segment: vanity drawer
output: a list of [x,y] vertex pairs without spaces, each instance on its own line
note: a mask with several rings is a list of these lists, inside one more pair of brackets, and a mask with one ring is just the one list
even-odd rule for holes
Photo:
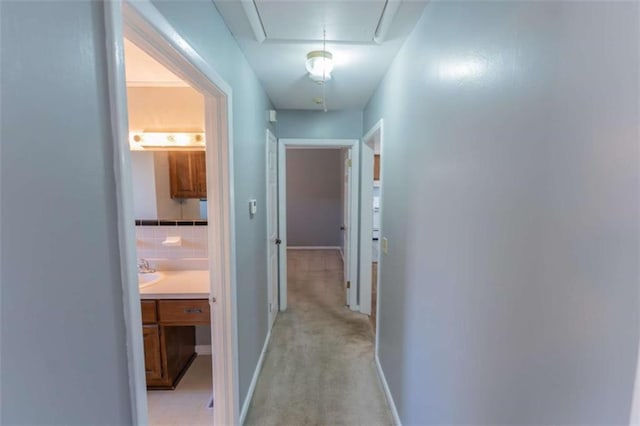
[[141,301],[141,312],[142,320],[143,324],[150,324],[157,323],[157,318],[156,301],[152,300],[148,300],[144,301]]
[[209,301],[206,299],[200,299],[190,300],[158,300],[158,312],[159,322],[164,325],[208,325],[210,322],[210,312]]

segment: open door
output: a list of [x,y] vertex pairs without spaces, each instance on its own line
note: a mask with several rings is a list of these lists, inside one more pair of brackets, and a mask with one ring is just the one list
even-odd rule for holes
[[343,232],[344,279],[345,283],[346,303],[351,310],[358,310],[358,246],[359,212],[358,208],[359,180],[359,139],[296,139],[282,138],[278,140],[277,184],[278,194],[277,198],[278,206],[278,246],[279,256],[278,260],[279,270],[278,298],[280,311],[285,311],[287,307],[287,221],[286,209],[287,203],[286,183],[287,170],[286,166],[287,150],[301,148],[344,149],[346,153],[344,172],[344,190],[345,194]]
[[278,213],[277,192],[278,188],[277,175],[277,141],[275,136],[271,131],[267,129],[267,217],[268,251],[268,310],[269,328],[272,327],[278,312],[278,246],[280,242],[278,238]]
[[341,227],[342,233],[343,266],[345,295],[345,304],[349,306],[353,303],[350,299],[350,288],[352,280],[351,275],[350,260],[352,255],[350,248],[350,228],[351,206],[351,149],[343,150],[344,163],[343,168],[344,172],[343,177],[343,223]]

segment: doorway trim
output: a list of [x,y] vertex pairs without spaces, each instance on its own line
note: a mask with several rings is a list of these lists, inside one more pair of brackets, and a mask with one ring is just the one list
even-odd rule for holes
[[[265,178],[266,188],[266,207],[267,233],[266,237],[267,243],[267,261],[268,311],[269,333],[272,329],[279,310],[279,294],[273,295],[274,285],[277,294],[279,283],[279,258],[280,256],[279,249],[276,249],[277,263],[275,267],[276,271],[273,271],[270,256],[271,251],[277,243],[271,239],[270,230],[270,225],[275,212],[275,234],[278,236],[278,143],[277,137],[270,129],[266,129],[266,145],[265,149],[266,155],[266,174]],[[270,170],[271,166],[270,149],[270,145],[275,139],[275,171],[276,175],[275,180],[275,205],[271,206]],[[271,306],[274,298],[278,301],[277,306]],[[272,283],[272,276],[274,272],[276,282]],[[275,309],[275,314],[272,316],[273,309]],[[272,207],[276,211],[272,212]]]
[[286,152],[288,148],[321,149],[343,148],[351,150],[352,167],[351,180],[351,195],[350,200],[351,206],[348,230],[349,234],[349,248],[351,255],[349,260],[351,275],[351,286],[348,293],[349,301],[349,307],[353,310],[358,310],[357,296],[358,288],[358,250],[359,192],[359,182],[360,176],[359,169],[360,148],[358,139],[316,139],[288,138],[279,140],[278,147],[278,215],[279,237],[281,241],[279,252],[279,293],[280,311],[285,311],[287,307],[287,239],[286,198]]
[[[373,260],[372,247],[373,217],[370,209],[365,209],[366,205],[370,204],[373,196],[373,185],[369,188],[362,185],[361,197],[360,236],[360,270],[361,284],[361,313],[371,314],[371,301],[372,281],[371,264]],[[369,146],[367,142],[374,138],[377,134],[380,139],[380,152],[382,153],[384,141],[384,120],[380,119],[362,138],[362,151],[361,183],[370,178],[373,182],[373,156],[365,155]],[[377,284],[376,320],[375,343],[375,355],[378,355],[378,343],[380,315],[381,293],[380,289],[381,277],[382,253],[380,252],[378,261]],[[381,160],[380,169],[380,198],[382,198],[384,181],[384,168]],[[384,236],[381,222],[380,227],[380,239]],[[380,202],[380,215],[382,215],[384,205]],[[365,302],[368,306],[362,306]]]
[[[373,221],[371,209],[365,208],[371,204],[373,194],[373,184],[365,186],[365,182],[373,182],[373,172],[374,166],[373,155],[375,152],[371,150],[369,144],[377,135],[380,139],[380,145],[382,149],[383,133],[383,119],[380,119],[362,138],[361,184],[360,205],[361,205],[360,218],[360,259],[359,263],[360,271],[360,312],[371,316],[371,308],[372,276],[371,265],[373,260],[372,245]],[[379,189],[382,194],[382,183]],[[379,318],[376,311],[376,322]],[[378,284],[380,275],[378,270]],[[380,268],[380,262],[378,262],[378,268]],[[376,325],[376,335],[378,328]],[[383,211],[381,206],[380,213]],[[382,175],[380,181],[382,182]]]
[[118,223],[118,235],[120,252],[130,394],[132,409],[132,421],[136,424],[148,424],[144,352],[142,338],[140,297],[137,282],[137,269],[131,167],[128,137],[128,119],[124,55],[124,35],[201,93],[205,99],[205,129],[214,129],[206,131],[206,169],[217,173],[207,173],[207,199],[214,201],[208,203],[208,240],[209,250],[212,347],[216,348],[212,359],[213,395],[226,395],[226,398],[217,398],[212,418],[214,424],[236,424],[239,416],[235,250],[235,234],[233,208],[233,144],[232,89],[224,80],[171,25],[149,0],[115,0],[105,2],[105,28],[111,127],[114,143],[113,149]]

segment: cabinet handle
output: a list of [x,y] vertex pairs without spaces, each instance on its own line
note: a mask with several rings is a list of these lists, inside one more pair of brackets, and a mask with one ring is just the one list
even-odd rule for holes
[[200,313],[202,313],[202,309],[198,308],[186,308],[185,310],[184,308],[184,313],[190,314],[195,313],[195,314]]

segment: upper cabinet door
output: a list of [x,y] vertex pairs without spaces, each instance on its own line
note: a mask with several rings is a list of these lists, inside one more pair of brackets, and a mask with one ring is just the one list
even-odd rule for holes
[[169,166],[170,176],[171,198],[199,198],[207,198],[206,183],[205,151],[199,151],[181,152],[171,151],[169,154]]

